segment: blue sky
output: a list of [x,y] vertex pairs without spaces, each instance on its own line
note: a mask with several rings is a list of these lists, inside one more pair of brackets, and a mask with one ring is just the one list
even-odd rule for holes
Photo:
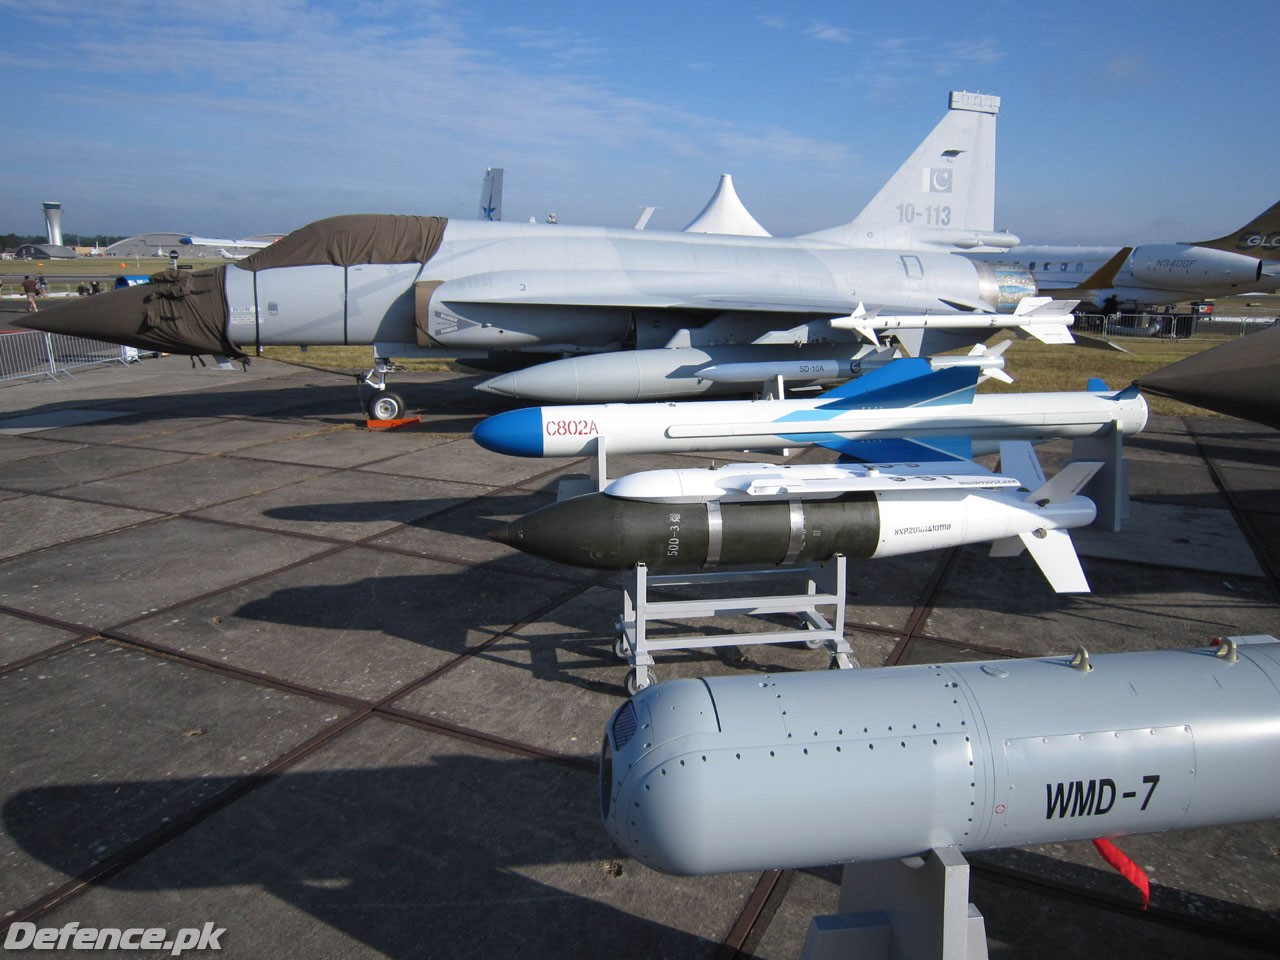
[[166,229],[229,237],[287,230],[338,213],[386,212],[475,217],[484,167],[506,168],[505,219],[557,214],[562,222],[629,226],[644,204],[659,207],[649,228],[680,229],[700,211],[722,172],[730,172],[746,206],[775,236],[806,232],[849,221],[943,114],[951,88],[999,94],[997,224],[1030,242],[1097,243],[1203,239],[1229,232],[1280,198],[1271,170],[1280,154],[1280,111],[1275,94],[1275,0],[1205,2],[864,2],[499,2],[495,0],[273,0],[120,0],[98,5],[76,0],[0,0],[0,104],[9,134],[0,157],[0,232],[42,233],[41,200],[62,200],[65,232],[128,234]]

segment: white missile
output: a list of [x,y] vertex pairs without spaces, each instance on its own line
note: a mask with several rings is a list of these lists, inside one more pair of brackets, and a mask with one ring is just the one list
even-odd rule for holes
[[1113,429],[1125,435],[1138,433],[1146,423],[1148,406],[1134,387],[1116,393],[1105,388],[1079,392],[971,395],[978,372],[975,368],[949,368],[933,374],[926,360],[903,359],[816,398],[559,406],[526,408],[498,414],[479,423],[472,435],[485,448],[506,454],[531,457],[569,457],[595,454],[602,443],[609,454],[696,452],[730,450],[771,450],[819,444],[864,461],[929,461],[995,452],[1000,440],[1040,441],[1108,435]]
[[1026,297],[1020,300],[1012,315],[960,313],[915,315],[885,315],[876,310],[868,311],[861,303],[849,316],[831,319],[829,323],[834,329],[854,331],[873,345],[880,346],[880,334],[909,330],[956,330],[973,328],[1012,329],[1048,344],[1074,343],[1069,327],[1075,322],[1072,310],[1079,304],[1079,300],[1055,300],[1050,297]]
[[602,816],[609,834],[634,859],[669,874],[703,874],[903,858],[946,846],[966,851],[1248,822],[1280,816],[1280,765],[1270,761],[1280,750],[1280,644],[1272,637],[1230,638],[1217,648],[980,662],[679,680],[650,686],[622,705],[606,726],[600,767]]
[[602,492],[610,496],[658,503],[731,502],[758,502],[777,499],[818,499],[865,491],[913,491],[951,489],[995,489],[1021,486],[1022,479],[996,474],[969,460],[928,463],[877,464],[806,464],[734,463],[715,468],[665,469],[633,473],[610,482]]
[[530,513],[490,534],[493,538],[545,559],[600,569],[627,569],[641,562],[653,570],[739,564],[789,564],[825,560],[838,553],[854,559],[872,559],[991,541],[993,556],[1014,556],[1026,548],[1057,592],[1088,592],[1088,585],[1067,530],[1094,522],[1095,504],[1078,493],[1103,464],[1096,462],[1073,462],[1047,482],[1028,443],[1002,443],[1001,458],[1017,476],[996,475],[973,463],[781,467],[765,464],[739,464],[712,470],[692,469],[649,471],[620,478],[602,492],[569,498]]

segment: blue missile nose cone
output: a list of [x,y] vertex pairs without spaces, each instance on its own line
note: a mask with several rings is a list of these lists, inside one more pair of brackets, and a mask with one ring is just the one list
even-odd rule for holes
[[497,414],[482,421],[473,429],[473,439],[480,445],[489,450],[509,455],[529,457],[542,457],[544,450],[542,433],[543,429],[541,408],[524,408]]

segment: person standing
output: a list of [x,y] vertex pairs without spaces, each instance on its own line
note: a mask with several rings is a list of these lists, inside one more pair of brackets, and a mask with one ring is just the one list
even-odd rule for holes
[[38,281],[34,279],[29,275],[25,275],[21,285],[23,291],[27,298],[27,312],[38,312],[38,307],[36,299],[40,294],[40,287]]

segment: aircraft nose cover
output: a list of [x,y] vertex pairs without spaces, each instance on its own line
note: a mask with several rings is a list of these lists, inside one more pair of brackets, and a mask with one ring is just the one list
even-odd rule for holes
[[152,276],[150,283],[121,288],[95,297],[81,298],[43,310],[29,318],[32,327],[50,332],[101,340],[136,347],[141,350],[180,354],[213,354],[239,358],[246,355],[226,337],[227,311],[225,297],[224,266],[204,271],[167,270]]

